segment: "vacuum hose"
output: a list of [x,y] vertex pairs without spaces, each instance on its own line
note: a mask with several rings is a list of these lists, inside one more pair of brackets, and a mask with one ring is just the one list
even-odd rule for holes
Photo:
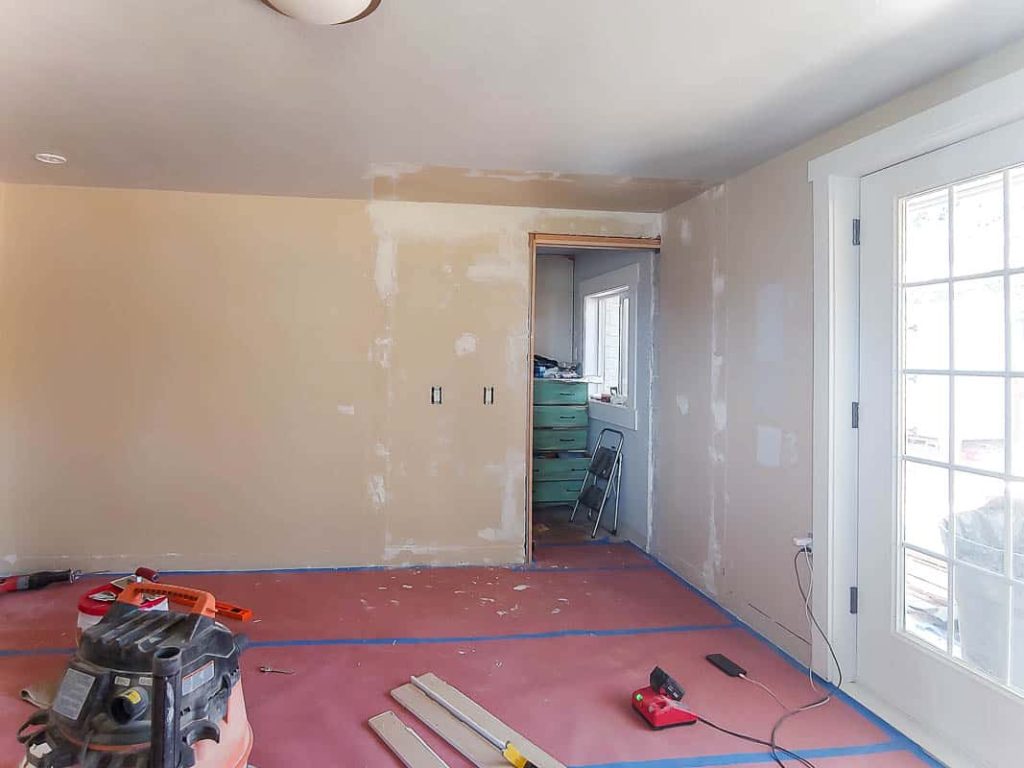
[[154,654],[152,671],[153,683],[153,707],[151,715],[151,768],[179,768],[181,745],[180,718],[182,653],[180,648],[173,646],[161,648]]

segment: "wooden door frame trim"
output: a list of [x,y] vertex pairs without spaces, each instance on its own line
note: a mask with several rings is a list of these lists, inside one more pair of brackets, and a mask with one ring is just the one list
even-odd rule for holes
[[661,236],[648,238],[612,236],[544,233],[530,232],[529,237],[529,288],[528,333],[529,338],[527,368],[527,397],[526,464],[526,520],[525,557],[527,565],[533,561],[533,541],[532,468],[533,400],[532,396],[536,297],[536,268],[538,247],[556,247],[622,250],[630,249],[654,251],[661,251]]
[[661,237],[644,238],[634,237],[606,236],[570,234],[536,233],[530,233],[531,249],[535,252],[536,247],[541,246],[567,247],[574,248],[617,249],[661,250]]

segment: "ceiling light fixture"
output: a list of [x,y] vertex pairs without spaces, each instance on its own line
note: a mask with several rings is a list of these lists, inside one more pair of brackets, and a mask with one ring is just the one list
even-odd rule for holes
[[350,23],[364,18],[377,9],[382,0],[263,0],[264,3],[280,13],[298,20],[317,25],[334,25]]
[[67,158],[63,155],[47,152],[42,152],[35,154],[35,159],[42,163],[52,165],[62,165],[67,163]]

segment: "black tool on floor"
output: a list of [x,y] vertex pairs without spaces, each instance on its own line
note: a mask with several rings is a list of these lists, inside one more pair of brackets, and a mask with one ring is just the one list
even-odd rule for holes
[[733,677],[742,677],[746,674],[746,670],[722,654],[711,654],[706,656],[706,660],[728,676]]
[[81,576],[81,572],[76,570],[65,570],[63,571],[44,571],[18,576],[0,577],[0,593],[40,589],[54,583],[73,583]]
[[681,700],[686,693],[680,684],[660,667],[657,666],[651,671],[649,680],[651,688],[658,693],[677,701]]

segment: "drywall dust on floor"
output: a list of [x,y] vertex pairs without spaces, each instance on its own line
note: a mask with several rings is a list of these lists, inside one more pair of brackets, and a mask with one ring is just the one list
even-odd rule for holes
[[[90,570],[144,563],[161,568],[240,568],[397,563],[521,563],[525,546],[526,437],[528,409],[530,232],[651,237],[661,232],[658,215],[379,201],[347,201],[3,184],[0,205],[0,359],[18,362],[0,367],[2,453],[0,532],[21,569],[88,562]],[[443,404],[430,405],[431,387],[443,389]],[[483,388],[495,388],[494,405],[483,405]]]

